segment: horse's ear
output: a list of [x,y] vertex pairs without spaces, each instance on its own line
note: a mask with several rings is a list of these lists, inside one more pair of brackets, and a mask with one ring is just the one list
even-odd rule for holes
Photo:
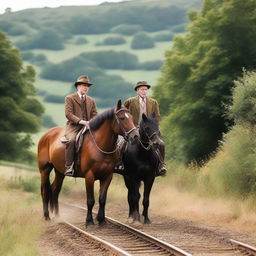
[[142,116],[143,121],[146,121],[147,119],[147,115],[146,117],[145,113],[143,113]]
[[117,105],[117,110],[121,108],[122,104],[121,99],[119,99]]
[[154,111],[151,115],[151,116],[154,120],[156,117],[156,113]]

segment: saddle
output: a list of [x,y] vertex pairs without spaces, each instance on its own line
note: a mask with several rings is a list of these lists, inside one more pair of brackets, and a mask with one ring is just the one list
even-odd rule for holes
[[[88,132],[90,128],[88,127],[90,126],[84,126],[78,133],[76,136],[75,145],[75,151],[76,153],[74,159],[74,170],[80,170],[80,157],[81,149],[84,137],[84,134]],[[60,137],[60,141],[65,144],[67,144],[69,142],[69,138],[68,140],[65,135],[64,135]]]

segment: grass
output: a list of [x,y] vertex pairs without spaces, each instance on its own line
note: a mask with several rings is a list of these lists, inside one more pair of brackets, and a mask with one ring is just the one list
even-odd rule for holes
[[[39,213],[39,202],[40,202],[38,194],[24,192],[27,191],[34,192],[34,189],[29,188],[30,184],[35,187],[35,180],[26,182],[26,189],[24,190],[18,185],[14,186],[14,182],[10,186],[10,180],[6,180],[2,178],[0,180],[0,203],[1,207],[0,224],[1,227],[0,232],[0,239],[1,243],[0,250],[0,255],[12,256],[35,255],[39,254],[37,246],[37,242],[43,231],[43,224],[41,214],[41,210]],[[16,182],[20,182],[19,178]]]

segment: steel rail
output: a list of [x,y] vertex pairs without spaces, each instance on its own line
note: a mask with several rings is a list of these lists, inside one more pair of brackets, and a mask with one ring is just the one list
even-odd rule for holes
[[73,229],[74,229],[78,232],[84,235],[88,239],[94,243],[98,244],[100,247],[104,247],[107,251],[109,251],[115,255],[120,256],[130,256],[132,255],[114,245],[106,241],[91,234],[81,229],[70,223],[66,221],[61,221],[60,223],[68,226]]
[[[140,238],[165,250],[166,251],[172,253],[169,255],[182,256],[191,256],[193,255],[173,245],[163,241],[145,233],[130,226],[122,223],[107,216],[106,215],[106,220],[116,226]],[[62,204],[80,209],[84,211],[87,211],[87,209],[81,206],[75,204],[63,203],[62,201]]]
[[245,255],[256,256],[256,247],[254,247],[244,243],[231,239],[228,240],[232,243],[231,244],[237,247],[242,250],[244,250],[248,253]]

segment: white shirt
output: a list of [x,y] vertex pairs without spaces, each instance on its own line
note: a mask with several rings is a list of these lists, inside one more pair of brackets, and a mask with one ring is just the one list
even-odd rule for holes
[[78,96],[79,95],[81,101],[82,99],[82,95],[83,97],[84,96],[84,100],[86,96],[85,94],[83,95],[81,94],[78,90],[77,92]]

